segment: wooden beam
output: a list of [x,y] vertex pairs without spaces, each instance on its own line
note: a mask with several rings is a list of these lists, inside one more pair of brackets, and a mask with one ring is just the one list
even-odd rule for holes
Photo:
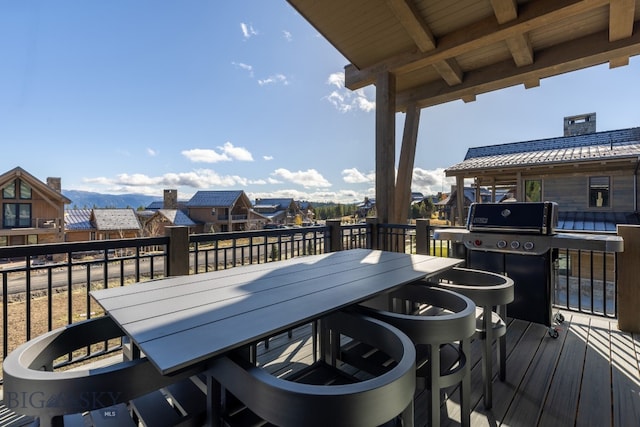
[[435,69],[442,77],[449,86],[453,86],[462,83],[463,79],[463,73],[458,63],[455,59],[448,59],[432,64]]
[[421,52],[433,50],[436,46],[436,40],[429,28],[420,15],[416,10],[413,2],[406,0],[386,0],[386,3],[395,15],[400,23],[414,41]]
[[421,109],[415,105],[408,107],[405,119],[404,130],[395,189],[395,204],[394,215],[392,219],[392,223],[402,224],[406,223],[411,199],[411,193],[412,177],[415,159],[415,153],[416,149],[420,115]]
[[611,59],[610,58],[609,64],[609,68],[611,69],[616,68],[621,66],[625,66],[629,65],[629,56],[625,56],[617,58]]
[[525,81],[524,80],[524,85],[525,89],[529,89],[540,86],[540,79],[535,78]]
[[515,62],[516,66],[520,67],[533,64],[534,58],[533,49],[529,37],[525,34],[519,34],[506,40],[507,45]]
[[396,85],[395,76],[390,73],[381,73],[378,77],[376,83],[376,211],[378,220],[382,223],[389,223],[393,210],[393,205],[395,201],[395,115]]
[[636,1],[634,0],[611,0],[610,6],[609,23],[609,41],[615,41],[632,36],[634,22]]
[[515,0],[491,0],[491,4],[493,8],[497,21],[500,24],[516,19],[517,15],[517,5]]
[[465,209],[464,183],[464,178],[461,176],[456,176],[456,193],[457,221],[454,220],[454,225],[464,225],[465,221],[464,209]]
[[426,107],[444,103],[471,95],[484,93],[584,68],[609,62],[610,58],[620,58],[636,54],[640,49],[640,33],[636,25],[632,36],[615,42],[608,42],[608,31],[594,34],[564,43],[536,53],[536,61],[533,65],[517,68],[510,59],[478,70],[466,71],[463,83],[455,87],[451,87],[440,81],[398,93],[397,107],[399,111],[403,111],[405,107],[415,102],[422,107]]
[[609,5],[609,0],[541,0],[527,3],[521,5],[518,18],[500,26],[492,16],[446,35],[439,38],[436,49],[426,52],[412,52],[404,53],[363,69],[359,69],[352,65],[345,67],[345,86],[352,90],[358,89],[373,84],[379,73],[386,71],[397,73],[408,73],[463,54],[495,44],[545,26],[556,24],[575,15],[582,14],[598,8]]

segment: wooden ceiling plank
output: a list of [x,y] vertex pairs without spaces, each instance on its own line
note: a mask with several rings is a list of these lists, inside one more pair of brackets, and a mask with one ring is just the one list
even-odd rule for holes
[[533,64],[534,58],[533,48],[528,36],[524,34],[522,34],[508,38],[506,42],[516,65],[520,67]]
[[612,58],[620,58],[633,55],[640,51],[640,33],[636,24],[632,37],[610,43],[608,39],[608,31],[598,33],[566,42],[537,53],[535,63],[529,66],[517,68],[510,59],[480,70],[466,71],[463,83],[454,87],[446,86],[443,82],[438,81],[409,90],[399,92],[396,106],[399,111],[403,111],[405,106],[414,102],[423,108],[463,98],[472,94],[480,94],[513,86],[527,82],[601,64],[606,63]]
[[491,0],[491,4],[498,23],[501,24],[508,22],[517,18],[517,5],[515,0]]
[[612,0],[610,4],[609,29],[609,40],[613,42],[628,37],[632,35],[633,27],[635,12],[636,0]]
[[435,49],[436,45],[436,41],[434,36],[425,22],[416,10],[412,2],[408,0],[387,0],[386,2],[401,24],[419,48],[421,52],[425,52]]
[[453,86],[462,83],[463,79],[463,73],[459,65],[455,59],[446,59],[448,60],[441,61],[433,65],[436,70],[442,77],[449,86]]
[[493,16],[444,36],[439,39],[436,49],[429,52],[410,53],[406,52],[393,57],[365,69],[358,69],[352,66],[345,67],[345,86],[353,90],[367,86],[374,83],[377,75],[382,71],[401,73],[413,71],[433,64],[440,61],[458,56],[472,50],[485,47],[544,26],[554,24],[571,17],[609,4],[609,0],[540,0],[531,4],[527,3],[520,8],[518,18],[503,25],[498,25]]

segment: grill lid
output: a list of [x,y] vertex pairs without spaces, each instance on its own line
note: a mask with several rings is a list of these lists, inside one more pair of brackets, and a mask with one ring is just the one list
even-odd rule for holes
[[557,202],[518,202],[496,203],[472,203],[470,207],[467,222],[467,230],[472,231],[511,233],[523,233],[547,235],[554,235],[558,223]]

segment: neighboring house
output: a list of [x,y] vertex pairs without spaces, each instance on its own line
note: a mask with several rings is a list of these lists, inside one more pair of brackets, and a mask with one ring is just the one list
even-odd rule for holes
[[359,218],[366,218],[370,211],[372,211],[375,207],[375,199],[371,198],[365,197],[363,202],[357,205],[355,215]]
[[465,179],[473,179],[478,187],[486,187],[493,191],[497,189],[511,190],[516,201],[553,201],[558,203],[559,213],[559,228],[563,230],[602,231],[615,229],[616,224],[640,224],[638,213],[638,200],[640,196],[640,180],[638,174],[640,166],[640,127],[596,133],[596,114],[592,113],[564,118],[565,136],[546,139],[472,148],[468,150],[464,161],[445,169],[446,176],[456,177],[457,186],[461,186]]
[[216,232],[241,231],[261,228],[267,221],[263,216],[258,214],[252,210],[251,203],[247,195],[241,190],[236,191],[198,191],[187,203],[188,215],[191,219],[199,224],[198,232]]
[[91,224],[95,227],[95,240],[102,240],[140,237],[142,232],[142,228],[134,209],[128,208],[119,209],[103,208],[94,208],[91,213],[90,220]]
[[66,209],[64,213],[65,233],[65,240],[68,242],[73,242],[95,240],[96,233],[96,229],[91,222],[92,209]]
[[301,216],[302,224],[307,225],[313,224],[315,220],[315,213],[312,206],[310,202],[304,201],[297,201],[298,210]]
[[[468,212],[468,208],[472,202],[480,201],[484,203],[493,201],[495,196],[495,201],[500,202],[510,197],[511,193],[509,190],[501,189],[497,189],[494,195],[490,189],[480,187],[478,197],[476,194],[477,192],[475,187],[465,187],[463,191],[464,196],[465,216],[465,220]],[[443,199],[436,202],[434,204],[439,219],[451,221],[453,220],[453,216],[457,209],[457,189],[454,185],[449,195]]]
[[269,219],[272,224],[294,224],[296,216],[300,215],[302,217],[298,204],[291,198],[265,198],[261,199],[256,199],[253,210]]
[[168,226],[184,226],[189,228],[189,234],[196,232],[194,231],[200,226],[188,217],[185,213],[177,209],[160,209],[156,210],[151,210],[137,211],[136,213],[141,224],[144,237],[165,236],[165,228]]
[[47,178],[46,184],[36,178],[19,166],[0,175],[0,196],[2,204],[2,226],[0,230],[0,246],[64,242],[64,205],[72,202],[61,193],[61,178]]
[[188,210],[187,206],[188,200],[178,200],[177,190],[173,189],[165,189],[163,195],[163,201],[155,201],[149,204],[145,209],[146,210],[156,211],[162,209],[174,209],[179,210],[186,214]]

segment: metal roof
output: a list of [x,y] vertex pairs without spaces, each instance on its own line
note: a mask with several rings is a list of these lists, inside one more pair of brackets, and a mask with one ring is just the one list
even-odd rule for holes
[[92,209],[68,209],[64,211],[65,230],[90,230],[94,229],[94,228],[90,221],[91,213]]
[[194,226],[197,224],[183,212],[179,210],[175,209],[160,209],[158,212],[169,220],[173,225],[184,226]]
[[256,200],[256,205],[253,207],[273,207],[287,210],[294,202],[294,198],[262,198]]
[[197,191],[194,195],[186,204],[187,207],[231,207],[243,194],[243,190],[237,191]]
[[91,218],[97,230],[140,230],[141,228],[137,215],[133,209],[106,209],[93,209]]
[[472,148],[468,150],[464,161],[445,169],[445,175],[455,175],[455,172],[482,169],[545,165],[582,162],[607,159],[634,158],[640,156],[640,127],[620,130],[606,131],[583,135],[569,136]]
[[557,229],[564,231],[583,231],[606,232],[617,232],[617,224],[623,224],[640,225],[640,219],[638,213],[628,212],[592,212],[586,211],[568,212],[560,211],[558,214],[558,224]]

